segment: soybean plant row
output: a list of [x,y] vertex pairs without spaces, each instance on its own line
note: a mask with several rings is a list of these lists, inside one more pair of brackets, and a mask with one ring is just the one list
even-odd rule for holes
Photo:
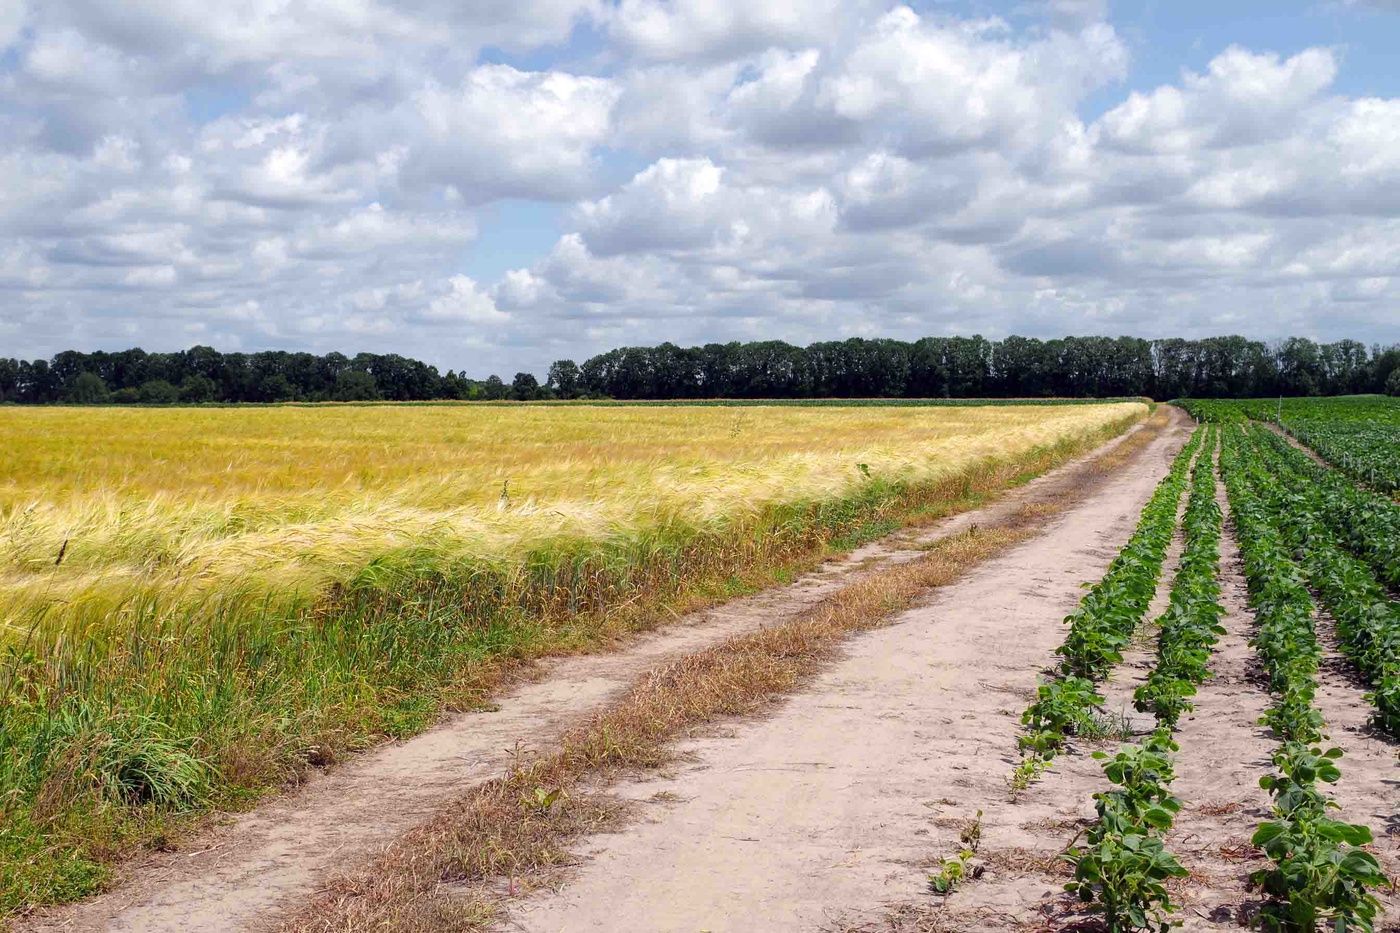
[[1267,490],[1277,482],[1258,463],[1258,453],[1238,425],[1226,425],[1221,461],[1257,628],[1253,642],[1267,676],[1274,703],[1262,721],[1281,739],[1272,761],[1278,772],[1260,779],[1275,801],[1273,819],[1260,824],[1252,840],[1273,863],[1254,878],[1268,896],[1261,918],[1266,930],[1312,930],[1329,921],[1337,929],[1371,930],[1380,906],[1372,892],[1388,883],[1374,856],[1360,847],[1373,840],[1369,828],[1332,819],[1326,814],[1336,806],[1321,786],[1338,782],[1340,748],[1321,749],[1324,721],[1314,702],[1320,649],[1314,624],[1315,604],[1267,498]]
[[1011,779],[1013,791],[1022,789],[1039,776],[1068,738],[1090,722],[1094,709],[1101,707],[1103,700],[1094,687],[1122,657],[1121,653],[1144,616],[1153,597],[1175,526],[1179,502],[1188,480],[1189,467],[1203,437],[1199,430],[1182,450],[1144,508],[1132,537],[1108,568],[1104,577],[1091,588],[1074,612],[1066,618],[1071,631],[1056,652],[1062,658],[1056,678],[1038,687],[1037,699],[1022,716],[1026,731],[1020,740],[1024,758]]
[[[1210,616],[1210,629],[1218,619],[1198,604],[1202,598],[1212,603],[1219,536],[1219,511],[1214,502],[1213,433],[1199,429],[1180,453],[1145,507],[1134,534],[1103,576],[1066,620],[1071,630],[1057,652],[1062,658],[1057,678],[1039,687],[1036,700],[1023,715],[1022,761],[1009,780],[1014,794],[1041,774],[1070,736],[1084,731],[1103,702],[1095,687],[1122,658],[1122,651],[1148,611],[1177,521],[1178,506],[1189,479],[1192,491],[1187,510],[1187,546],[1192,568],[1177,580],[1165,619],[1181,619],[1163,643],[1158,657],[1184,660],[1186,621]],[[1066,853],[1075,870],[1074,881],[1065,886],[1103,916],[1110,930],[1168,929],[1171,904],[1166,882],[1187,872],[1163,844],[1181,804],[1169,789],[1175,773],[1172,755],[1178,748],[1165,721],[1142,745],[1123,745],[1114,756],[1095,751],[1113,788],[1095,795],[1097,819],[1088,831],[1084,845]],[[1177,697],[1174,707],[1179,711],[1189,691],[1168,680],[1188,675],[1181,669],[1156,677],[1165,709],[1168,693]],[[1194,472],[1189,468],[1206,443]]]
[[1109,930],[1169,930],[1174,908],[1166,882],[1189,874],[1164,843],[1182,803],[1169,789],[1175,775],[1174,753],[1180,749],[1171,736],[1181,714],[1192,707],[1187,699],[1210,674],[1208,663],[1212,648],[1221,634],[1218,573],[1222,515],[1215,498],[1214,450],[1217,438],[1214,427],[1205,429],[1204,442],[1191,475],[1191,488],[1183,521],[1185,543],[1180,564],[1172,584],[1168,607],[1160,618],[1155,666],[1144,685],[1135,692],[1135,707],[1155,713],[1157,728],[1142,745],[1123,745],[1114,756],[1094,751],[1114,789],[1095,794],[1097,820],[1087,833],[1085,846],[1066,853],[1076,875],[1066,888],[1101,914]]

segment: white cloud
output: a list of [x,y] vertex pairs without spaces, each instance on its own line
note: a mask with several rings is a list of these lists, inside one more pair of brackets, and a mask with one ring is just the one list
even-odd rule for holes
[[1233,46],[1212,60],[1205,74],[1186,73],[1180,86],[1168,85],[1147,94],[1134,92],[1128,100],[1102,117],[1100,125],[1105,143],[1134,152],[1187,152],[1199,149],[1250,145],[1294,133],[1309,104],[1332,84],[1338,67],[1329,49],[1308,49],[1284,61],[1274,54],[1257,54]]
[[596,148],[606,140],[619,89],[608,79],[577,76],[561,72],[523,72],[504,65],[487,65],[473,70],[459,88],[430,85],[415,96],[410,115],[401,115],[400,127],[411,141],[404,171],[412,179],[453,185],[468,203],[479,203],[501,197],[568,197],[589,190]]
[[475,281],[464,275],[455,275],[448,280],[446,292],[432,299],[422,316],[427,320],[440,322],[447,321],[477,324],[501,324],[511,319],[509,314],[498,309],[492,297],[478,286]]
[[743,55],[774,47],[797,47],[813,42],[830,40],[845,16],[839,0],[771,0],[757,3],[746,0],[620,0],[607,19],[609,32],[622,46],[647,59],[677,59]]
[[26,0],[0,0],[0,53],[12,45],[19,39],[28,17],[28,5]]
[[0,155],[0,325],[13,352],[39,355],[74,345],[173,347],[194,338],[229,348],[397,349],[455,368],[533,368],[623,342],[1005,331],[1198,332],[1227,327],[1271,336],[1286,328],[1383,339],[1400,286],[1400,98],[1341,93],[1344,58],[1329,47],[1275,55],[1243,33],[1201,68],[1160,87],[1134,87],[1129,49],[1098,0],[1030,0],[1009,6],[1006,19],[962,19],[936,4],[914,9],[884,0],[479,0],[341,0],[312,4],[243,0],[207,7],[163,0],[136,5],[110,0],[0,1],[0,130],[8,144]]

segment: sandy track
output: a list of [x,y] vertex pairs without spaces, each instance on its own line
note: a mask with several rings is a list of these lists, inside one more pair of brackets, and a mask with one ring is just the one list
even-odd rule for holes
[[[568,726],[620,696],[637,676],[652,668],[747,631],[785,621],[876,566],[915,559],[923,553],[919,546],[1015,511],[1020,504],[1063,487],[1084,483],[1094,463],[1143,427],[1142,423],[1085,456],[1012,491],[987,507],[868,544],[846,558],[831,561],[791,585],[683,618],[662,630],[635,639],[622,651],[543,662],[532,680],[499,699],[494,712],[456,714],[417,738],[382,746],[326,773],[314,775],[306,785],[202,834],[182,852],[152,854],[129,866],[116,890],[69,907],[44,911],[17,923],[16,930],[247,930],[273,923],[286,907],[297,905],[331,875],[364,863],[405,831],[429,818],[439,807],[505,770],[519,753],[550,746]],[[1180,447],[1185,417],[1172,409],[1172,428],[1134,461],[1157,463],[1165,446]]]
[[1189,434],[1189,420],[1174,415],[1175,426],[1091,498],[1060,516],[1042,535],[992,560],[883,629],[852,639],[847,656],[765,720],[731,726],[730,732],[692,741],[683,747],[693,764],[668,777],[623,785],[619,793],[640,801],[648,819],[618,834],[592,839],[588,858],[560,891],[518,901],[501,927],[542,933],[613,930],[665,931],[788,930],[817,928],[852,910],[878,912],[885,903],[927,898],[925,865],[933,855],[956,851],[959,827],[982,808],[988,849],[1025,837],[1019,825],[1028,817],[1065,819],[1056,803],[1007,807],[1004,777],[1014,765],[1019,713],[1064,633],[1062,620],[1082,596],[1081,584],[1099,577],[1131,533],[1140,510]]

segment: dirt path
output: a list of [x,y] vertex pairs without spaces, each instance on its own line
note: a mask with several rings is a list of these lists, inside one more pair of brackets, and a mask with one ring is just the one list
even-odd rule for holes
[[562,890],[519,901],[501,928],[546,933],[598,930],[696,931],[812,929],[828,923],[848,908],[877,911],[887,902],[926,898],[926,865],[931,853],[956,852],[959,828],[981,808],[989,849],[1021,836],[1026,815],[1059,820],[1066,816],[1058,801],[1009,808],[1003,779],[1014,765],[1019,713],[1064,633],[1062,620],[1082,596],[1081,583],[1099,578],[1134,527],[1140,510],[1187,436],[1189,424],[1183,417],[1170,437],[1156,443],[1095,496],[1066,512],[1039,537],[991,561],[886,628],[853,639],[847,656],[769,718],[687,743],[691,765],[665,778],[623,785],[622,794],[641,802],[649,819],[619,834],[593,838],[588,858]]
[[[71,907],[47,911],[16,924],[18,930],[245,930],[271,923],[286,906],[296,904],[332,874],[359,865],[444,804],[506,769],[520,751],[548,746],[572,723],[608,704],[645,671],[738,634],[793,617],[876,566],[910,560],[923,553],[919,546],[1011,512],[1041,496],[1091,481],[1095,463],[1144,427],[1142,423],[1088,455],[1016,489],[989,506],[867,545],[845,558],[833,560],[788,586],[684,618],[661,631],[639,637],[620,652],[554,660],[541,665],[536,679],[499,699],[494,712],[456,714],[429,732],[402,743],[386,744],[328,773],[316,775],[303,787],[201,835],[185,852],[155,853],[129,867],[116,890]],[[1189,419],[1172,408],[1169,426],[1132,462],[1157,464],[1162,450],[1181,446]]]
[[1331,469],[1331,465],[1326,462],[1320,455],[1299,441],[1276,424],[1272,422],[1256,421],[1251,423],[1261,426],[1285,439],[1290,446],[1304,453],[1316,464]]

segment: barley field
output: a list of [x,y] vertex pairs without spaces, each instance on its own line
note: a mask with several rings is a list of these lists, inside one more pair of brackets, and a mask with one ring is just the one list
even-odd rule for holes
[[746,591],[832,549],[846,549],[912,520],[934,518],[1100,442],[1148,414],[1146,404],[1126,402],[1082,405],[910,406],[346,406],[140,409],[0,408],[0,414],[0,739],[0,911],[81,896],[102,883],[113,857],[210,807],[240,807],[296,773],[388,736],[421,730],[444,708],[480,703],[510,664],[546,653],[586,649],[687,607]]

